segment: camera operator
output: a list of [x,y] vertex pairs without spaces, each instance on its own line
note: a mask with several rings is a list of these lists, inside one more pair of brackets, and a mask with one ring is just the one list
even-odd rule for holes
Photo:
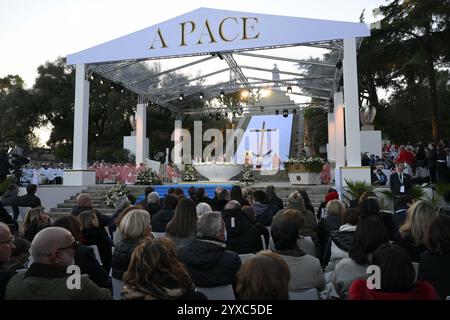
[[0,183],[4,181],[9,173],[11,168],[11,166],[9,162],[8,156],[5,150],[0,150]]

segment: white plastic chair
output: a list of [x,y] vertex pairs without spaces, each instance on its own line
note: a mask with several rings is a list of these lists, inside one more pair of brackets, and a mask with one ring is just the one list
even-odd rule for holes
[[197,291],[199,291],[205,294],[209,300],[235,300],[235,297],[231,283],[230,285],[213,287],[205,288],[207,287],[197,287]]
[[121,293],[124,285],[123,281],[113,278],[112,279],[113,297],[114,300],[121,300],[122,298]]
[[418,277],[418,273],[419,263],[415,262],[412,262],[413,268],[414,266],[415,274],[415,279],[416,281]]
[[253,256],[255,254],[251,253],[248,253],[250,254],[239,254],[239,258],[240,258],[242,264],[249,258]]
[[314,257],[316,257],[316,247],[313,241],[311,236],[304,236],[306,237],[301,237],[298,242],[299,242],[300,249],[301,247],[305,252],[305,253]]
[[263,250],[267,250],[267,248],[264,235],[260,235],[262,243]]
[[316,288],[312,288],[304,291],[298,292],[289,292],[289,300],[318,300],[318,292]]
[[99,252],[97,245],[90,245],[89,248],[90,246],[93,250],[96,258],[100,265],[101,264],[102,264],[101,258]]

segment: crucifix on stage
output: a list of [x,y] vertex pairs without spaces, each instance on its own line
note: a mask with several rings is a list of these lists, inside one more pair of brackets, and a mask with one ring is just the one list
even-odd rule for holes
[[[261,169],[264,157],[266,157],[270,155],[272,151],[271,146],[271,141],[269,132],[276,131],[279,129],[265,129],[265,121],[263,121],[263,124],[261,129],[250,130],[250,132],[254,132],[261,133],[260,139],[258,135],[259,144],[258,148],[258,152],[257,154],[253,153],[254,156],[256,156],[256,169]],[[268,135],[268,143],[267,152],[263,153],[264,135],[267,131]]]

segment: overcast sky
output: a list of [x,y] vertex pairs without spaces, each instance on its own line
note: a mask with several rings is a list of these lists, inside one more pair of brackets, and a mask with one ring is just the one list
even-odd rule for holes
[[10,74],[19,74],[25,81],[27,87],[31,87],[37,75],[37,67],[47,61],[53,61],[59,56],[65,56],[144,28],[148,27],[198,8],[203,7],[281,15],[311,18],[357,22],[364,8],[367,12],[387,2],[383,0],[266,0],[232,0],[224,1],[190,0],[169,0],[159,1],[137,0],[0,0],[0,78]]

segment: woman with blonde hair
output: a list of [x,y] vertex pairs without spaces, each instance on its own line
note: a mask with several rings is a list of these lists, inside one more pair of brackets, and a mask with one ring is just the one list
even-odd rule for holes
[[342,223],[342,219],[345,209],[343,203],[339,200],[332,200],[327,203],[325,210],[325,214],[321,218],[320,223],[319,221],[318,231],[320,243],[320,248],[322,249],[322,253],[326,248],[327,247],[331,231],[338,231]]
[[262,251],[246,260],[241,267],[237,275],[237,285],[236,292],[240,300],[289,300],[289,287],[290,273],[288,265],[279,254],[267,250]]
[[176,255],[175,244],[171,239],[163,237],[154,240],[148,239],[142,240],[133,252],[129,266],[123,277],[124,283],[123,297],[128,300],[174,300],[181,299],[185,300],[198,299],[207,299],[201,292],[195,292],[195,288],[190,275],[183,263],[179,261]]
[[21,231],[23,238],[24,238],[31,242],[36,234],[43,229],[52,225],[48,214],[43,207],[39,206],[31,209],[27,212],[21,227]]
[[404,248],[409,254],[413,262],[419,262],[420,256],[426,249],[429,227],[434,219],[437,215],[432,205],[428,202],[420,200],[416,202],[408,209],[406,221],[400,228],[394,239],[394,243]]
[[128,269],[132,253],[138,244],[140,240],[151,237],[151,224],[150,215],[145,209],[133,209],[126,214],[121,221],[118,228],[121,235],[122,235],[122,239],[115,248],[112,258],[112,277],[116,279],[121,280],[124,272]]

